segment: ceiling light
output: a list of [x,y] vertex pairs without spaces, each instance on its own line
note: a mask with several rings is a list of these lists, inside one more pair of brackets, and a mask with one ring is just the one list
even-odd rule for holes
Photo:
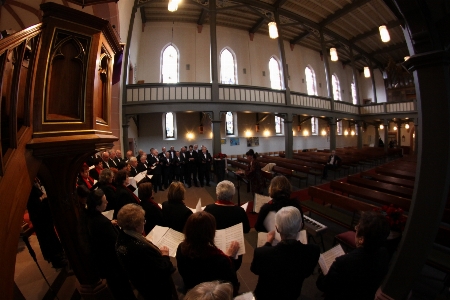
[[269,30],[269,34],[270,38],[274,39],[278,38],[278,32],[276,22],[271,22],[269,23],[268,24]]
[[404,59],[404,61],[406,61],[410,59],[410,56],[405,56]]
[[410,125],[409,124],[405,124],[405,129],[409,129],[410,127]]
[[380,128],[381,130],[385,128],[384,127],[381,123],[379,126],[379,130]]
[[178,7],[178,1],[174,0],[169,0],[168,6],[168,10],[171,12],[177,11]]
[[370,76],[370,72],[369,67],[364,67],[364,76],[367,78],[371,77]]
[[386,42],[385,43],[390,41],[390,36],[386,26],[384,25],[380,26],[379,25],[379,30],[382,42]]
[[336,48],[330,48],[330,53],[331,61],[338,61],[338,57]]

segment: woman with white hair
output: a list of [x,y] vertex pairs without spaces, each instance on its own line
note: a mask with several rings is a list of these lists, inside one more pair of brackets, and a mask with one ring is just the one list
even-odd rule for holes
[[169,300],[178,299],[175,287],[171,275],[175,269],[172,264],[169,257],[169,249],[165,246],[159,248],[145,238],[142,234],[144,230],[145,220],[145,211],[140,205],[134,204],[127,204],[120,209],[117,218],[118,224],[121,228],[116,244],[116,253],[124,269],[133,285],[145,299],[154,299]]
[[184,300],[233,300],[233,286],[229,283],[225,282],[213,281],[211,282],[204,282],[197,285],[188,292],[184,298]]
[[254,257],[251,266],[251,270],[254,274],[259,275],[257,286],[254,292],[256,299],[260,300],[269,299],[297,299],[300,295],[303,281],[312,274],[319,258],[320,250],[317,245],[309,244],[305,245],[296,239],[298,232],[301,230],[303,221],[300,213],[298,209],[292,206],[288,206],[280,209],[275,216],[275,226],[281,237],[281,241],[275,246],[271,246],[275,236],[275,231],[268,232],[267,241],[263,247],[256,248],[254,252]]
[[[216,220],[216,226],[218,230],[227,228],[235,225],[241,223],[243,224],[243,233],[248,233],[250,230],[249,220],[245,211],[242,207],[236,205],[232,202],[235,191],[235,187],[233,183],[227,180],[225,180],[218,183],[216,187],[216,195],[217,199],[215,203],[206,206],[204,210],[214,216]],[[234,261],[235,269],[238,270],[242,263],[242,255],[240,255],[237,260]]]

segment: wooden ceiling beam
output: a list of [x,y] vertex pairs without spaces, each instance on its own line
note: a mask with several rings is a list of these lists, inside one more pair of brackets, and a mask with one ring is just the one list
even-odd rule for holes
[[372,0],[356,0],[352,2],[352,3],[345,6],[341,9],[338,10],[333,14],[319,23],[319,27],[323,27],[331,23],[344,16],[350,12],[358,8]]
[[301,34],[292,40],[291,39],[290,44],[296,44],[302,40],[308,37],[313,33],[310,32],[305,32]]
[[406,42],[403,42],[399,43],[386,47],[380,49],[372,52],[368,54],[372,56],[381,54],[386,53],[404,48],[407,48],[407,46]]
[[197,25],[203,25],[204,22],[208,13],[208,11],[204,8],[202,8],[199,18],[198,17]]
[[256,33],[259,29],[265,22],[266,21],[265,18],[260,18],[253,26],[249,31],[249,33]]

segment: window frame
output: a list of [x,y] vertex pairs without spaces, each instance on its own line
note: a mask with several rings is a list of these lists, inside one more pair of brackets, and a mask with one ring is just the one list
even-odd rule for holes
[[340,120],[336,122],[337,135],[343,136],[341,135],[343,135],[342,124],[342,120]]
[[[274,55],[272,55],[269,60],[268,66],[269,72],[269,78],[271,89],[279,90],[283,90],[283,89],[282,70],[280,60]],[[278,67],[279,83],[280,88],[274,88],[272,82],[272,77],[271,62],[272,60],[276,62]]]
[[[275,115],[274,118],[274,129],[275,135],[282,136],[280,135],[284,135],[284,118]],[[277,117],[279,120],[280,131],[278,133],[277,130]]]
[[[319,122],[317,117],[312,117],[311,120],[311,135],[315,135],[315,136],[319,135]],[[315,126],[315,131],[314,129]]]
[[[309,95],[318,96],[317,86],[316,81],[316,77],[314,69],[309,65],[307,65],[307,67],[305,69],[305,81],[307,89],[307,94]],[[314,90],[312,94],[310,92],[308,88],[308,81],[309,83],[308,77],[306,71],[308,69],[309,69],[311,74],[312,86],[312,87]]]
[[[237,117],[236,113],[231,111],[227,111],[225,114],[225,136],[229,137],[233,137],[237,136]],[[227,117],[228,113],[230,113],[233,119],[232,118],[233,129],[233,133],[229,134],[228,135],[227,128]]]
[[[223,84],[227,84],[231,85],[232,84],[236,85],[238,84],[238,80],[237,63],[236,55],[233,50],[229,47],[224,47],[221,51],[219,56],[220,66],[219,74],[220,76],[220,83]],[[228,51],[231,55],[233,60],[234,72],[234,83],[227,83],[222,81],[222,56],[225,51]]]
[[[160,60],[160,83],[170,83],[174,84],[175,83],[179,83],[180,67],[180,52],[178,48],[173,43],[169,43],[162,48]],[[163,74],[164,68],[164,55],[165,51],[170,47],[173,47],[175,50],[177,54],[177,63],[176,78],[176,82],[164,82],[164,72]]]
[[[163,140],[177,140],[177,128],[176,117],[176,113],[174,112],[165,112],[167,113],[162,113],[162,122],[163,136]],[[167,137],[166,122],[167,114],[171,113],[173,117],[173,137]]]
[[[342,97],[341,93],[340,82],[338,77],[335,73],[333,74],[332,75],[332,83],[333,93],[333,97],[335,101],[342,101]],[[337,96],[336,94],[337,91]]]

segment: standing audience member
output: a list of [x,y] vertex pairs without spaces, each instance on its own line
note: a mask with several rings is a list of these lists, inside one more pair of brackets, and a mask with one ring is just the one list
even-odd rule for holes
[[390,257],[387,249],[383,247],[389,234],[389,225],[385,217],[378,213],[368,211],[362,213],[359,223],[355,228],[356,230],[355,242],[357,248],[347,254],[336,258],[326,275],[321,274],[317,281],[317,287],[325,293],[325,299],[347,299],[351,300],[368,299],[375,299],[375,294],[388,270]]
[[218,281],[213,281],[211,282],[204,282],[197,285],[188,292],[184,298],[184,300],[233,300],[233,286],[229,283],[222,283]]
[[[302,285],[304,280],[312,274],[319,258],[320,250],[318,246],[313,244],[303,244],[296,239],[298,233],[301,229],[303,220],[299,210],[294,207],[284,207],[277,212],[275,218],[275,226],[281,237],[281,241],[275,246],[271,246],[275,236],[275,231],[268,232],[267,241],[264,246],[254,250],[254,256],[251,266],[251,270],[254,274],[259,275],[258,282],[254,292],[256,299],[261,300],[271,300],[275,299],[292,300],[298,299],[301,294]],[[339,299],[348,299],[344,297]]]
[[148,155],[144,154],[140,157],[140,162],[138,162],[136,169],[137,173],[139,173],[143,172],[148,171],[147,156]]
[[202,153],[201,151],[198,155],[199,166],[198,171],[198,177],[202,188],[204,186],[204,182],[206,182],[206,186],[210,186],[209,182],[210,180],[210,174],[212,157],[211,157],[210,153],[208,153],[206,148],[204,145],[202,148]]
[[324,166],[322,179],[327,179],[327,173],[329,169],[334,170],[338,168],[340,166],[341,162],[341,158],[335,154],[337,152],[334,150],[332,150],[331,154],[328,159],[327,164]]
[[115,246],[118,235],[118,230],[112,222],[102,214],[108,203],[105,195],[101,189],[97,189],[90,194],[88,198],[88,227],[89,239],[94,262],[99,272],[100,277],[106,279],[109,288],[116,299],[136,299],[134,295],[128,279],[121,266],[115,251]]
[[125,161],[122,157],[122,153],[121,150],[116,150],[116,155],[115,159],[114,159],[117,164],[118,164]]
[[45,260],[52,263],[53,268],[62,268],[68,264],[64,254],[62,246],[55,231],[53,220],[45,188],[41,184],[40,180],[36,177],[30,193],[27,205],[27,208],[30,220],[33,225],[41,250],[43,256]]
[[[215,203],[207,205],[204,210],[214,216],[216,221],[216,229],[219,230],[223,229],[242,223],[243,229],[243,233],[248,233],[250,229],[249,221],[246,213],[242,207],[235,205],[232,201],[233,197],[235,193],[235,187],[233,183],[227,180],[224,180],[217,184],[216,189],[216,197],[217,199]],[[235,266],[235,270],[239,269],[242,263],[242,255],[239,255],[237,260],[234,260]]]
[[192,212],[189,208],[185,206],[184,201],[185,189],[184,185],[180,182],[172,182],[168,190],[168,200],[162,203],[162,209],[163,217],[165,221],[167,226],[179,232],[183,232],[183,229],[187,220],[192,213]]
[[108,162],[110,167],[117,168],[118,166],[118,164],[115,159],[116,159],[116,151],[113,149],[112,148],[109,152],[109,158]]
[[129,161],[129,160],[132,156],[133,158],[133,151],[129,150],[126,152],[126,161],[130,162]]
[[145,234],[147,234],[157,225],[162,226],[166,226],[163,218],[162,209],[154,200],[153,195],[153,188],[151,182],[146,182],[139,185],[138,190],[139,199],[142,200],[140,204],[143,208],[145,212],[145,218],[146,222],[144,228]]
[[258,193],[258,194],[262,194],[265,186],[265,181],[263,177],[261,171],[262,173],[261,168],[258,161],[257,162],[257,157],[252,148],[246,154],[246,155],[248,162],[248,168],[245,172],[245,176],[247,177],[250,182],[251,190],[253,194]]
[[172,264],[169,257],[169,250],[165,245],[159,249],[142,235],[145,223],[145,212],[143,208],[135,204],[127,204],[119,211],[117,220],[118,224],[121,228],[116,244],[116,253],[125,271],[133,285],[137,289],[144,299],[173,300],[178,300],[176,289],[171,276],[175,269]]
[[190,185],[190,175],[188,163],[188,159],[186,149],[185,147],[181,147],[180,152],[180,159],[181,167],[182,180],[180,181],[184,182],[184,184]]
[[134,203],[139,204],[140,202],[139,198],[127,187],[129,184],[127,171],[123,170],[117,173],[114,179],[116,189],[117,203],[114,212],[113,218],[117,220],[117,215],[120,209],[125,205],[130,203]]
[[215,218],[206,211],[197,212],[190,216],[184,229],[185,240],[178,246],[176,255],[178,270],[183,279],[186,291],[200,283],[210,281],[217,280],[229,282],[233,285],[234,290],[234,294],[238,294],[239,284],[233,264],[232,259],[239,250],[239,244],[235,241],[231,242],[226,254],[216,247],[214,241],[216,226]]
[[[262,206],[259,213],[257,220],[255,224],[255,230],[261,232],[267,232],[271,231],[275,229],[274,227],[266,228],[265,221],[266,221],[266,224],[274,224],[274,219],[276,211],[277,212],[282,208],[288,206],[292,206],[297,208],[301,214],[303,220],[303,213],[300,205],[297,199],[290,199],[292,188],[291,184],[288,179],[284,176],[275,176],[271,181],[269,188],[269,196],[273,199]],[[273,219],[270,222],[265,219],[269,218]]]

